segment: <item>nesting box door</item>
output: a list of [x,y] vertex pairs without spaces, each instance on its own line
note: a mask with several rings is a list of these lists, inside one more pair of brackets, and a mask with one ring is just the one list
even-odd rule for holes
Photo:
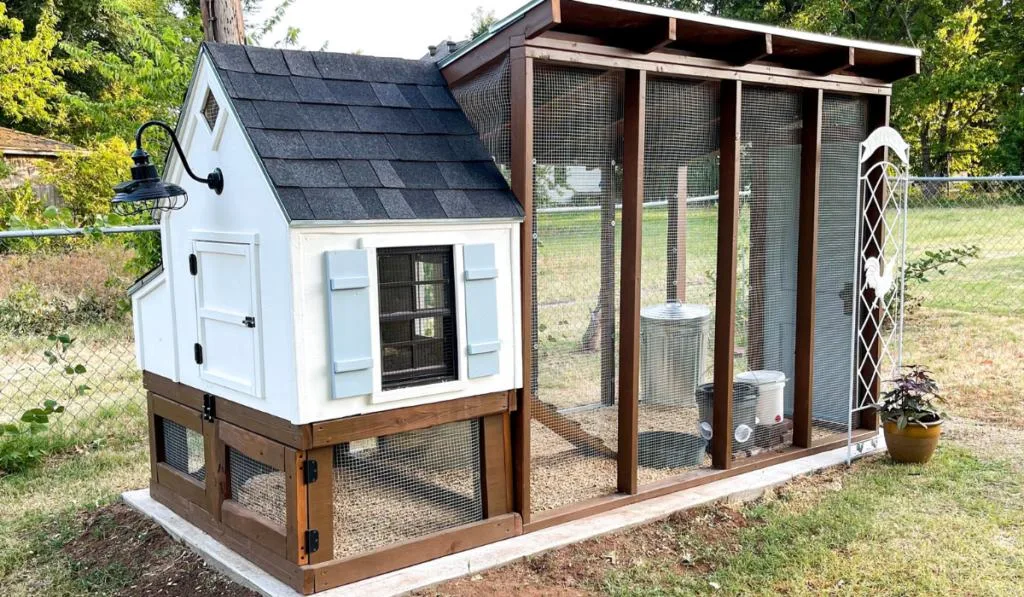
[[202,241],[194,242],[190,266],[194,275],[197,312],[198,338],[196,357],[201,379],[257,397],[262,396],[262,361],[259,348],[261,318],[258,313],[257,276],[254,244]]

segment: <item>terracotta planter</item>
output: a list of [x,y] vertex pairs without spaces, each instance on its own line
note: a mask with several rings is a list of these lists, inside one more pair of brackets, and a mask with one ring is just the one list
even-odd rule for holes
[[941,432],[942,420],[927,424],[923,428],[921,425],[911,424],[900,430],[895,422],[884,421],[884,434],[889,454],[895,462],[923,464],[930,460],[938,444]]

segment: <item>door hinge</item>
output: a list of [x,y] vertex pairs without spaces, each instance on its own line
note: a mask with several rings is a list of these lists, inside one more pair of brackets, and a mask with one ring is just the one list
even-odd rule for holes
[[203,348],[201,344],[195,342],[194,347],[194,356],[196,364],[203,364]]
[[314,529],[305,530],[305,547],[307,555],[317,552],[319,549],[319,531]]
[[305,484],[308,485],[317,481],[318,479],[318,462],[315,460],[306,460],[303,465],[303,479]]
[[196,276],[198,273],[198,262],[197,257],[194,253],[189,255],[189,270],[191,275]]
[[246,316],[243,320],[244,325],[249,328],[256,328],[256,319],[252,316]]
[[216,417],[216,396],[209,394],[204,394],[203,399],[203,411],[202,418],[209,422],[214,422]]

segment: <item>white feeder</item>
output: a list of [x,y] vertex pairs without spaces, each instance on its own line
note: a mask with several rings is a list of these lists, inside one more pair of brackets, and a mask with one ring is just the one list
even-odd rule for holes
[[758,425],[774,425],[784,421],[784,403],[785,387],[787,380],[785,374],[779,371],[761,370],[745,372],[736,376],[736,381],[752,384],[758,388],[758,399],[756,415]]

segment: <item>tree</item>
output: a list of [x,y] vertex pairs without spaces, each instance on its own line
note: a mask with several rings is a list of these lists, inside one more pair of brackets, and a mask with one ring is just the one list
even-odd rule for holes
[[44,132],[62,120],[65,110],[60,100],[67,94],[59,73],[60,65],[53,60],[53,52],[58,43],[60,36],[55,27],[57,19],[52,3],[46,3],[32,32],[26,38],[24,21],[7,14],[6,5],[0,2],[0,125],[13,126],[33,132]]
[[485,10],[482,6],[478,6],[472,13],[472,27],[469,35],[469,39],[473,39],[487,32],[491,26],[497,19],[493,10]]

